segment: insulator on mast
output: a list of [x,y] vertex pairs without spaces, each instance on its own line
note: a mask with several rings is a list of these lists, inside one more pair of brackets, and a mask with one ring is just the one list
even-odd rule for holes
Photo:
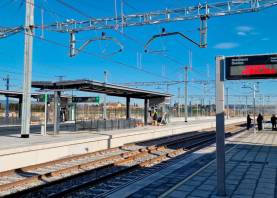
[[70,55],[69,53],[70,57],[74,57],[76,54],[76,42],[75,33],[76,32],[72,31],[70,33]]
[[200,42],[199,47],[202,48],[206,48],[207,46],[207,30],[208,28],[207,23],[207,19],[210,18],[206,15],[204,15],[200,17],[201,22],[200,25]]

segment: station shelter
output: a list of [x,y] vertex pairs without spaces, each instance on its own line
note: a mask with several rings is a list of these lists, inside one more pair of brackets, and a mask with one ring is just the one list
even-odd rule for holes
[[[40,91],[54,92],[54,131],[58,132],[60,121],[60,110],[66,108],[68,113],[71,117],[75,115],[73,101],[69,97],[66,103],[63,99],[62,101],[61,92],[63,91],[76,90],[78,91],[105,94],[109,96],[123,97],[126,98],[126,120],[131,119],[130,106],[130,99],[140,99],[144,100],[144,117],[143,121],[145,125],[147,124],[149,115],[149,110],[152,107],[157,107],[161,108],[163,112],[166,112],[166,105],[168,100],[171,96],[170,94],[151,91],[123,86],[109,83],[95,81],[89,80],[70,80],[66,81],[59,81],[55,82],[49,81],[32,81],[32,87],[40,89]],[[67,105],[66,107],[65,102]]]

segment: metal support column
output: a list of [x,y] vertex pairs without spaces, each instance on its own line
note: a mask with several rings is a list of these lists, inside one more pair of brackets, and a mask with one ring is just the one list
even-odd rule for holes
[[245,102],[246,106],[245,111],[246,113],[246,117],[248,114],[248,96],[246,96],[246,104]]
[[22,114],[22,97],[23,96],[19,97],[18,108],[18,118],[21,119],[21,114],[22,116],[21,112]]
[[255,135],[256,133],[256,85],[257,84],[253,83],[253,129]]
[[229,119],[230,118],[229,111],[229,90],[230,89],[226,88],[226,102],[227,114],[226,118]]
[[181,108],[180,101],[180,87],[178,87],[178,110],[177,114],[178,112],[178,117],[182,116],[179,114],[181,114],[180,111],[181,113],[180,108]]
[[26,4],[25,29],[25,33],[24,54],[24,69],[23,90],[23,103],[22,110],[21,131],[21,137],[24,138],[28,138],[29,136],[30,129],[31,113],[31,89],[32,67],[32,61],[33,41],[33,37],[34,31],[33,33],[34,25],[34,0],[26,0]]
[[225,186],[225,142],[224,113],[224,72],[223,74],[224,68],[224,57],[220,56],[216,57],[216,149],[217,171],[217,194],[220,196],[224,196],[226,195]]
[[148,123],[148,99],[144,99],[144,125],[147,125]]
[[187,122],[188,114],[188,68],[186,65],[185,70],[185,76],[184,85],[184,89],[185,105],[185,113],[184,111],[185,115],[185,122]]
[[[10,97],[6,96],[6,100],[5,111],[5,116],[7,120],[9,117],[9,98]],[[4,79],[6,82],[6,90],[9,90],[10,80],[10,78],[8,74],[5,79],[4,77]]]
[[59,133],[60,125],[60,96],[61,92],[59,91],[55,91],[54,94],[54,135],[58,134]]
[[[103,101],[103,119],[106,120],[107,118],[107,110],[106,99],[107,95],[105,93]],[[107,83],[108,77],[107,71],[104,71],[104,82]]]
[[130,119],[130,97],[127,97],[126,100],[126,119]]
[[44,110],[44,135],[46,135],[47,129],[47,125],[48,115],[47,117],[48,112],[47,108],[48,102],[48,95],[46,92],[44,95],[44,107],[45,105]]

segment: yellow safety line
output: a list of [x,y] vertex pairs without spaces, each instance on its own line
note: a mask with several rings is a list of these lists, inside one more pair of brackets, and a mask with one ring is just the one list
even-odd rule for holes
[[[216,159],[214,159],[203,167],[199,169],[199,170],[195,172],[191,175],[180,182],[171,188],[167,191],[163,193],[163,194],[159,196],[159,198],[163,198],[171,193],[179,187],[190,179],[194,176],[200,172],[204,169],[211,165]],[[227,151],[225,152],[228,153],[232,150],[236,148],[239,144],[238,144],[234,146]]]

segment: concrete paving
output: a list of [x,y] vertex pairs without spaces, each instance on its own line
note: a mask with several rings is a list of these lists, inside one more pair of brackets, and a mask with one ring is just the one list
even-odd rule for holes
[[[275,191],[276,185],[277,154],[277,133],[265,131],[262,133],[260,132],[255,135],[252,135],[251,139],[247,138],[247,139],[237,143],[236,147],[231,151],[227,153],[226,158],[226,197],[263,197],[271,198],[276,197]],[[212,163],[203,170],[190,179],[182,183],[182,184],[171,189],[172,193],[166,193],[165,197],[217,197],[216,186],[216,164]],[[194,181],[199,181],[198,183],[194,183]]]

